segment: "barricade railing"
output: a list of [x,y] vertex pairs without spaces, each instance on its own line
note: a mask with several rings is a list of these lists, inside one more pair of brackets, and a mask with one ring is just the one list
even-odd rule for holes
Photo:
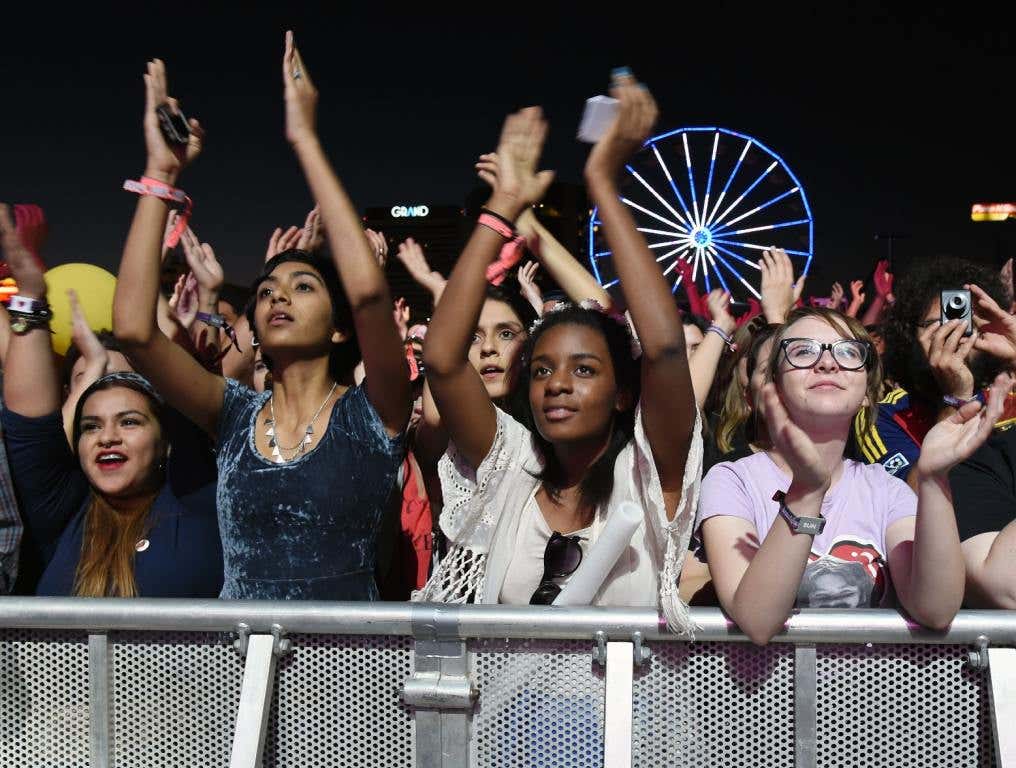
[[929,632],[890,610],[797,611],[769,646],[756,648],[716,609],[693,609],[697,639],[689,644],[668,633],[655,611],[640,609],[451,606],[434,604],[0,598],[0,765],[124,767],[383,766],[857,766],[1016,766],[1016,611],[962,611],[946,632]]

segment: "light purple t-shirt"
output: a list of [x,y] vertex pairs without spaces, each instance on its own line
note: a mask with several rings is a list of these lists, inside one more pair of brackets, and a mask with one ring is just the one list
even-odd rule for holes
[[[885,538],[886,529],[896,521],[916,514],[917,497],[907,484],[887,473],[879,464],[867,465],[844,459],[842,478],[824,496],[821,513],[827,521],[823,533],[815,538],[795,603],[796,607],[878,607],[888,595],[888,573]],[[696,530],[706,518],[724,515],[742,518],[755,526],[761,541],[779,517],[779,504],[771,499],[777,490],[787,491],[792,479],[780,469],[766,453],[761,452],[734,462],[716,464],[703,479]]]

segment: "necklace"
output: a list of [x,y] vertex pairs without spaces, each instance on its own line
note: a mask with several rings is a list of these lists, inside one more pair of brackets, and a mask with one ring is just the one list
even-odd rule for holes
[[296,447],[284,447],[279,444],[275,432],[274,391],[269,399],[270,413],[271,418],[265,421],[266,430],[265,434],[269,439],[269,446],[272,450],[272,459],[278,464],[284,463],[288,460],[283,457],[282,451],[291,452],[290,461],[305,453],[307,447],[312,441],[313,425],[337,387],[337,382],[335,382],[327,395],[315,412],[307,426],[303,437]]

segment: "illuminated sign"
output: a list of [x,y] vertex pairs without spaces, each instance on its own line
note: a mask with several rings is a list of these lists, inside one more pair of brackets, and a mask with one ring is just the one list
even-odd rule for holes
[[1001,221],[1011,218],[1016,218],[1016,203],[998,203],[992,204],[981,203],[977,204],[973,204],[971,211],[971,221]]
[[394,206],[390,209],[390,213],[393,218],[414,217],[425,217],[429,215],[430,211],[429,207],[425,205],[417,205],[415,206]]

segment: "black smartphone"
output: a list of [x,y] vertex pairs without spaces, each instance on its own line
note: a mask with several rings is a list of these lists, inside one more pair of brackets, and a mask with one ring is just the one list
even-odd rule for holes
[[164,103],[156,108],[162,134],[167,142],[172,145],[183,146],[189,144],[190,130],[186,118],[181,111],[174,112],[169,105]]
[[965,289],[943,289],[940,294],[941,309],[940,314],[940,320],[942,324],[955,320],[965,321],[966,325],[963,336],[970,336],[973,332],[972,304],[970,291]]

